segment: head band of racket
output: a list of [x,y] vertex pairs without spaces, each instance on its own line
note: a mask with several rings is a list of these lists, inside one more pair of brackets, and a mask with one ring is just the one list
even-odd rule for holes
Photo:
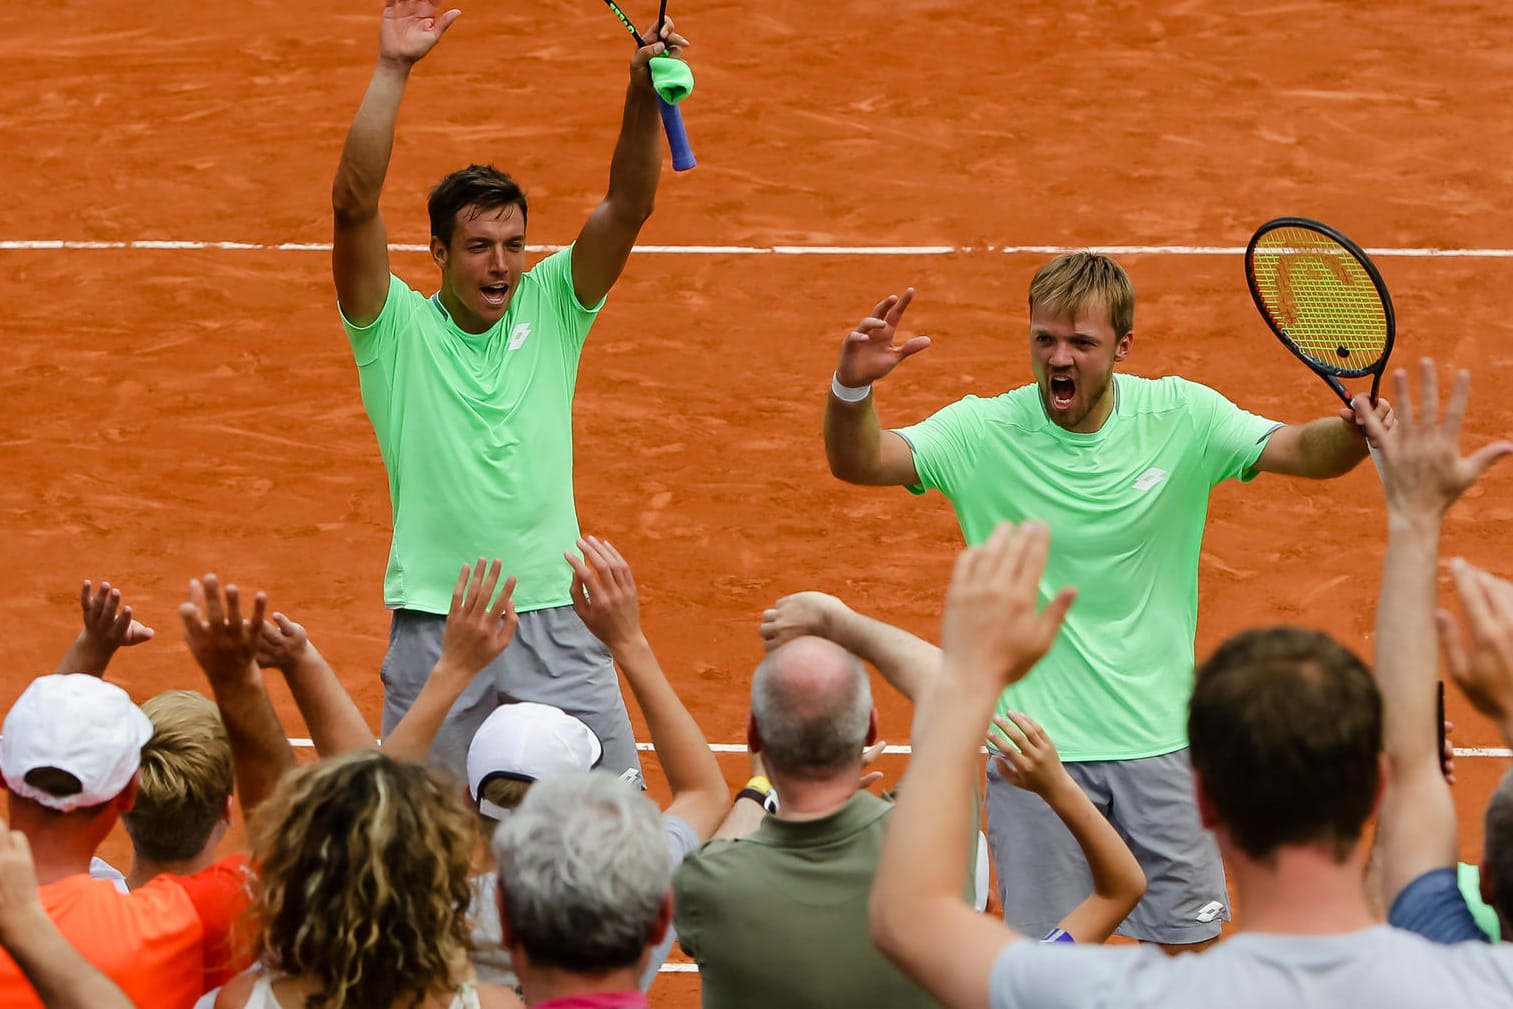
[[[677,106],[664,100],[659,94],[657,98],[659,112],[667,139],[675,171],[686,171],[696,166],[697,162],[689,143],[681,112]],[[641,44],[641,36],[634,24],[614,0],[603,0],[631,35],[635,45],[639,48]],[[656,25],[656,37],[660,37],[661,29],[665,20],[666,0],[662,0]]]
[[1265,223],[1252,236],[1245,255],[1246,278],[1256,307],[1283,345],[1322,378],[1348,406],[1352,398],[1339,379],[1373,376],[1370,396],[1373,404],[1395,339],[1395,319],[1389,293],[1374,263],[1358,245],[1334,228],[1312,219],[1285,216]]

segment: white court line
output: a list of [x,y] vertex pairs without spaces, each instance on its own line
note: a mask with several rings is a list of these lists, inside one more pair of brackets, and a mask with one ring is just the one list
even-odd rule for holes
[[[639,245],[633,251],[644,254],[677,255],[933,256],[952,255],[1010,254],[1058,255],[1066,252],[1085,251],[1109,255],[1197,256],[1240,256],[1245,246],[1121,245],[1066,246],[1058,245],[989,245],[975,246],[935,245],[772,245],[689,245]],[[262,243],[223,241],[154,240],[110,241],[48,239],[44,240],[0,240],[0,251],[101,250],[330,252],[331,243]],[[1367,248],[1367,253],[1375,257],[1513,259],[1513,248],[1378,248]],[[391,252],[427,252],[427,244],[390,244]],[[563,245],[530,245],[527,250],[534,253],[559,251]]]
[[[1458,747],[1453,750],[1456,757],[1480,758],[1496,757],[1501,758],[1513,757],[1513,749],[1496,747]],[[748,748],[743,744],[721,743],[711,743],[709,748],[716,753],[746,753]],[[891,755],[906,755],[912,753],[912,747],[907,745],[891,745],[884,748],[883,753]],[[313,741],[308,738],[291,737],[287,740],[292,748],[313,748]],[[636,750],[649,753],[653,748],[650,742],[637,742]],[[986,753],[986,749],[980,749],[980,753]]]

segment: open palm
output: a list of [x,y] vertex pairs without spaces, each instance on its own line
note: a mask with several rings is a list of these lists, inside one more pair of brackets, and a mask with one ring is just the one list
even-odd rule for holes
[[897,327],[914,294],[911,287],[901,296],[891,295],[879,302],[869,317],[861,321],[844,340],[837,369],[837,376],[842,385],[857,388],[868,385],[890,373],[903,359],[930,346],[929,337],[918,336],[899,344],[893,343]]
[[440,12],[440,5],[432,0],[386,0],[380,31],[380,56],[414,63],[425,56],[435,45],[448,28],[460,15],[461,11],[455,8]]

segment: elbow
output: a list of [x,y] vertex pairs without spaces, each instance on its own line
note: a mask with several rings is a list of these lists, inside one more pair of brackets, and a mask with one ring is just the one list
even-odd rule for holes
[[357,192],[354,187],[339,176],[332,187],[332,207],[335,224],[339,227],[350,227],[364,223],[377,215],[378,211],[376,200],[367,199]]
[[909,912],[907,907],[899,907],[900,902],[907,905],[907,895],[890,893],[888,884],[879,877],[879,882],[875,884],[869,902],[868,920],[870,937],[875,947],[896,964],[900,963],[908,930],[907,920]]

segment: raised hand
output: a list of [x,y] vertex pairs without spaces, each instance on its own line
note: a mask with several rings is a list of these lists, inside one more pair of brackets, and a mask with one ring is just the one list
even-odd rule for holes
[[440,12],[440,5],[430,0],[386,0],[380,28],[380,58],[410,64],[417,62],[431,50],[462,12],[455,8]]
[[442,652],[438,666],[460,672],[470,678],[489,665],[504,652],[518,627],[519,619],[511,599],[517,581],[512,575],[495,596],[503,564],[498,558],[491,562],[479,557],[471,570],[466,565],[462,566],[454,591],[444,630]]
[[862,756],[862,767],[864,772],[858,783],[859,790],[864,790],[881,781],[884,776],[882,771],[866,771],[885,751],[887,744],[886,740],[879,740],[864,748]]
[[890,295],[877,304],[870,316],[862,320],[843,342],[836,371],[837,377],[842,385],[853,388],[864,387],[886,376],[904,359],[927,348],[931,342],[930,337],[916,336],[899,345],[894,343],[897,327],[914,295],[914,288],[908,288],[902,296]]
[[630,566],[608,541],[589,536],[577,540],[583,559],[569,552],[564,555],[574,571],[570,592],[573,607],[590,631],[613,651],[644,639],[640,623],[638,593]]
[[1445,413],[1440,417],[1436,366],[1431,358],[1420,360],[1420,401],[1415,407],[1404,370],[1393,373],[1394,390],[1399,406],[1397,423],[1389,429],[1379,414],[1366,406],[1363,398],[1357,399],[1357,411],[1369,437],[1379,450],[1383,481],[1389,512],[1403,516],[1436,519],[1495,462],[1513,452],[1513,442],[1501,441],[1486,445],[1465,457],[1460,456],[1459,439],[1469,393],[1470,375],[1465,369],[1457,373]]
[[27,837],[18,830],[11,829],[0,819],[0,940],[9,945],[40,924],[46,927],[47,917],[40,900],[37,877]]
[[1436,620],[1442,649],[1451,677],[1477,710],[1495,721],[1507,736],[1513,736],[1513,585],[1458,558],[1451,562],[1451,573],[1470,631],[1470,646],[1465,642],[1455,617],[1447,611],[1438,611]]
[[221,679],[234,679],[249,672],[256,673],[256,654],[262,631],[267,603],[266,593],[258,592],[255,597],[251,618],[244,620],[241,613],[240,590],[234,585],[226,586],[223,594],[216,574],[206,574],[203,579],[190,580],[188,601],[182,604],[179,611],[191,653],[212,682]]
[[156,631],[133,618],[132,608],[128,605],[122,607],[120,590],[103,581],[95,592],[89,579],[82,583],[80,598],[84,626],[83,634],[99,645],[113,650],[122,647],[130,647],[152,639]]
[[1381,448],[1380,440],[1368,437],[1365,418],[1368,413],[1375,415],[1385,431],[1391,431],[1398,422],[1390,401],[1380,396],[1373,406],[1368,396],[1356,396],[1350,406],[1342,407],[1339,411],[1340,418],[1351,425],[1350,429],[1360,436],[1367,437],[1372,447]]
[[1019,712],[1011,712],[993,718],[994,729],[989,730],[989,743],[994,752],[994,759],[1005,779],[1021,789],[1044,795],[1071,782],[1071,778],[1061,761],[1053,743],[1042,727],[1027,715]]
[[780,598],[774,605],[763,612],[759,631],[765,651],[769,652],[798,637],[808,636],[829,637],[831,615],[849,609],[838,597],[818,591],[804,591]]
[[633,56],[630,65],[633,81],[649,90],[652,86],[649,64],[653,57],[660,55],[686,61],[685,51],[691,44],[685,37],[673,31],[673,19],[667,18],[661,24],[660,33],[656,33],[656,29],[643,33],[640,39],[641,44]]
[[942,646],[948,667],[978,683],[998,689],[1022,679],[1051,646],[1075,595],[1075,589],[1062,588],[1043,611],[1038,611],[1038,586],[1045,569],[1050,537],[1049,527],[1040,522],[1028,522],[1018,526],[1005,522],[1000,524],[985,543],[963,551],[956,562],[946,599],[942,628]]
[[287,671],[297,664],[304,656],[309,644],[308,634],[303,626],[291,620],[281,612],[273,612],[270,620],[263,625],[256,649],[256,658],[259,665],[265,668],[274,668]]

